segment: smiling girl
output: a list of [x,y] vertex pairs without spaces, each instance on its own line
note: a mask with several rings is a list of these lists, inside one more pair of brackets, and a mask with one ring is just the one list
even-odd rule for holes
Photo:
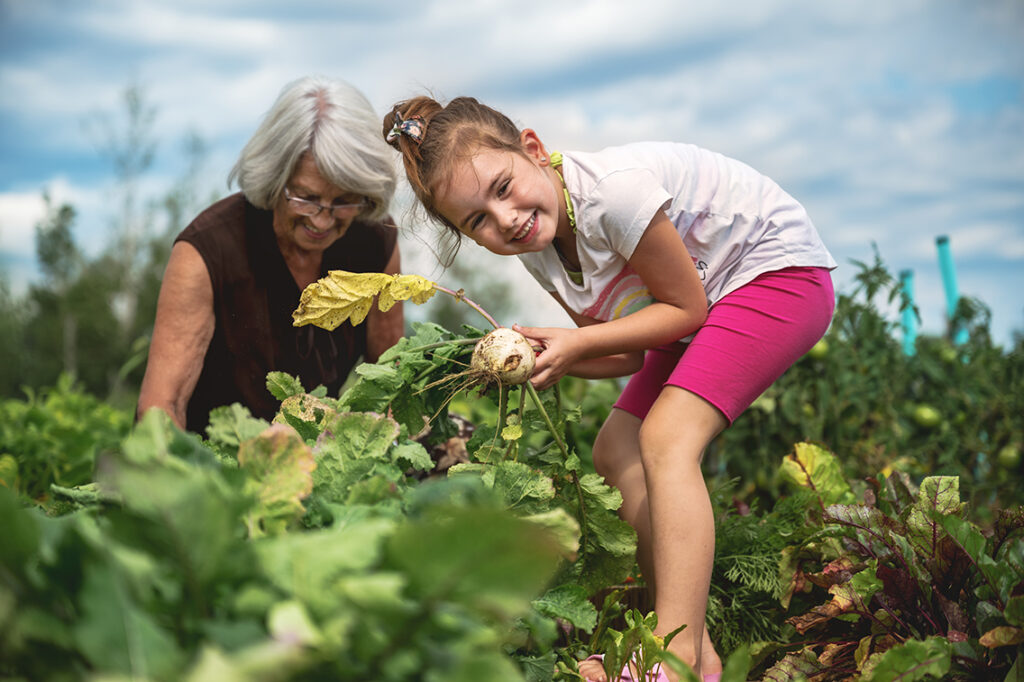
[[[668,647],[710,681],[720,675],[722,665],[706,633],[704,622],[714,551],[714,522],[700,466],[705,447],[826,332],[835,304],[830,272],[836,266],[802,206],[770,179],[739,162],[689,144],[647,141],[590,153],[549,151],[533,129],[520,130],[504,115],[472,98],[459,97],[444,105],[426,96],[398,103],[384,119],[384,136],[402,155],[407,178],[427,214],[460,237],[465,236],[493,253],[517,256],[543,288],[565,308],[577,329],[515,327],[542,348],[531,381],[540,390],[568,375],[591,378],[632,376],[592,447],[595,469],[623,493],[622,517],[638,532],[638,563],[652,590],[660,635],[686,625]],[[586,679],[604,680],[600,661],[589,659],[579,666]],[[674,672],[663,670],[658,675],[675,681]]]

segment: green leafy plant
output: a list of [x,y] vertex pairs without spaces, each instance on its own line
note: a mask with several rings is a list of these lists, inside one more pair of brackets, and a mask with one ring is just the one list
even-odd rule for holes
[[[193,435],[177,431],[160,412],[150,413],[120,451],[104,458],[99,482],[106,500],[57,519],[18,506],[10,492],[0,490],[0,510],[9,538],[0,549],[0,671],[36,679],[77,679],[98,673],[156,680],[245,678],[269,667],[276,678],[293,679],[480,679],[481,671],[507,673],[502,679],[520,679],[517,665],[503,650],[567,551],[557,518],[528,519],[507,513],[498,496],[478,479],[465,477],[402,490],[395,506],[378,504],[395,491],[367,483],[388,476],[401,446],[371,433],[353,444],[351,436],[371,425],[372,415],[340,415],[339,436],[317,453],[316,468],[309,470],[308,448],[291,428],[276,425],[242,444],[239,467],[227,467]],[[300,499],[311,504],[318,499],[336,514],[329,525],[303,528],[294,522]],[[351,477],[341,461],[358,468],[370,464],[369,476]],[[378,416],[374,434],[387,427],[386,417]]]
[[829,598],[786,620],[801,635],[810,639],[773,666],[766,676],[776,679],[797,679],[797,675],[860,675],[867,679],[987,679],[1006,674],[1017,659],[1024,639],[1019,610],[1024,592],[1024,509],[1017,507],[1003,513],[993,535],[987,536],[966,518],[957,477],[927,477],[916,488],[904,474],[873,481],[863,490],[863,501],[854,503],[855,492],[839,477],[834,457],[820,448],[805,446],[789,457],[783,467],[792,484],[813,491],[819,531],[789,551],[784,564],[788,586],[784,602],[797,606],[823,591]]
[[[690,675],[653,634],[655,623],[635,561],[635,535],[617,516],[622,497],[593,471],[589,447],[621,385],[569,379],[542,393],[523,385],[461,382],[483,330],[465,325],[458,334],[433,323],[419,323],[375,364],[361,364],[339,396],[272,372],[266,386],[282,403],[272,422],[254,418],[239,404],[216,409],[204,437],[179,431],[157,411],[131,428],[131,416],[93,400],[69,383],[3,405],[0,505],[0,677],[17,679],[278,680],[579,680],[577,660],[599,651],[610,674],[631,660],[639,675],[660,663]],[[923,338],[914,359],[902,355],[871,299],[886,293],[886,273],[878,262],[863,273],[861,296],[843,298],[827,346],[802,360],[716,443],[707,461],[718,536],[707,619],[714,641],[726,659],[723,679],[1018,679],[1021,669],[1024,511],[1012,501],[1022,473],[1010,466],[1021,432],[1019,396],[1005,388],[1020,374],[1020,355],[990,348],[980,321],[965,347]],[[423,280],[386,276],[335,297],[361,316],[373,305],[445,291],[462,304],[465,296]],[[913,406],[932,405],[943,420],[927,428],[913,421]],[[841,460],[825,444],[833,438],[842,444]]]
[[840,454],[842,474],[852,480],[899,471],[917,480],[929,475],[958,476],[962,492],[978,522],[992,524],[995,510],[1017,503],[1024,480],[1024,468],[999,465],[999,453],[1007,447],[1006,462],[1024,442],[1024,354],[1024,336],[1018,336],[1014,346],[1004,349],[993,344],[987,330],[987,311],[980,302],[964,299],[959,326],[970,331],[968,342],[956,345],[950,335],[918,336],[914,355],[904,353],[900,330],[890,313],[911,305],[877,251],[872,262],[853,262],[857,270],[851,290],[838,292],[835,317],[824,339],[828,351],[813,350],[797,362],[709,447],[704,470],[722,482],[737,478],[743,483],[736,496],[749,505],[756,499],[767,509],[786,490],[775,465],[794,443],[807,440],[821,443]]
[[[53,485],[69,488],[93,481],[96,458],[104,452],[116,449],[131,427],[131,417],[123,411],[113,408],[79,389],[69,375],[63,375],[54,387],[38,391],[28,390],[26,400],[8,399],[0,402],[0,484],[30,498],[46,503],[51,500]],[[62,500],[54,499],[53,504],[60,505]]]

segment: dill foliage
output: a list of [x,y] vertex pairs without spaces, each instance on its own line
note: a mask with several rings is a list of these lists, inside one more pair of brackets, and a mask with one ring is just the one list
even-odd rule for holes
[[760,515],[753,509],[741,515],[726,499],[732,486],[726,486],[713,492],[714,508],[720,512],[716,522],[716,553],[706,617],[712,638],[719,651],[728,652],[753,642],[779,640],[784,622],[779,564],[784,548],[799,544],[816,530],[807,521],[808,502],[813,495],[803,491],[779,499],[770,512]]

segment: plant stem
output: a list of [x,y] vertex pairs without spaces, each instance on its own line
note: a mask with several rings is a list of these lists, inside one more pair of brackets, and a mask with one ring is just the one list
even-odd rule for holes
[[[543,419],[566,461],[569,459],[569,453],[564,442],[557,432],[553,423],[544,407],[534,386],[528,380],[523,386],[525,387],[540,413]],[[585,501],[582,487],[576,470],[568,470],[577,494],[580,518],[580,553],[586,552],[588,538]]]
[[499,394],[498,415],[497,424],[494,438],[492,441],[492,447],[496,447],[499,438],[505,426],[507,414],[508,389],[499,382],[498,387]]
[[419,352],[426,351],[450,345],[469,345],[477,343],[481,338],[459,338],[451,340],[437,342],[409,349],[405,349],[401,352]]
[[[526,392],[520,385],[519,394],[518,416],[521,424],[525,410]],[[515,456],[512,461],[518,461],[519,448],[518,448],[518,440],[509,441],[505,454],[506,459],[514,447],[515,449]]]
[[544,407],[534,386],[527,381],[523,386],[527,389],[531,398],[534,402],[548,428],[551,433],[563,456],[566,460],[570,457],[568,451],[563,441],[557,432],[553,423]]
[[464,290],[455,291],[434,283],[434,288],[438,291],[445,293],[453,297],[456,301],[460,301],[465,303],[482,315],[496,329],[501,326],[490,314],[479,305],[464,295]]

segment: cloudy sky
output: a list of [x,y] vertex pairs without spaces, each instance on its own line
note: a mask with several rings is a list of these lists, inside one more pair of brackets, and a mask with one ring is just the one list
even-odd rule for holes
[[[666,139],[691,142],[739,159],[769,175],[804,203],[838,262],[837,284],[848,291],[857,260],[872,261],[874,243],[892,272],[912,269],[925,332],[940,332],[944,323],[944,296],[934,239],[949,236],[960,293],[979,298],[993,309],[993,334],[1001,344],[1024,326],[1024,5],[1018,0],[872,0],[861,2],[806,0],[565,0],[420,0],[299,0],[287,3],[262,0],[0,0],[0,270],[17,292],[35,275],[33,227],[43,213],[42,192],[78,209],[75,236],[88,251],[97,252],[109,241],[117,188],[111,159],[103,153],[103,126],[124,117],[124,93],[137,86],[155,113],[156,157],[139,190],[157,199],[188,169],[182,140],[196,133],[208,148],[201,174],[204,193],[226,194],[226,172],[284,83],[310,72],[341,77],[360,87],[381,114],[397,100],[428,91],[444,99],[463,94],[477,96],[538,133],[550,148],[588,150],[635,140]],[[429,232],[403,241],[404,269],[448,282],[431,257]],[[518,263],[496,262],[480,250],[466,248],[474,262],[514,281],[518,295],[543,295],[529,282],[519,282]],[[544,300],[521,315],[522,323],[555,324],[567,320]],[[399,199],[396,216],[414,229]]]

